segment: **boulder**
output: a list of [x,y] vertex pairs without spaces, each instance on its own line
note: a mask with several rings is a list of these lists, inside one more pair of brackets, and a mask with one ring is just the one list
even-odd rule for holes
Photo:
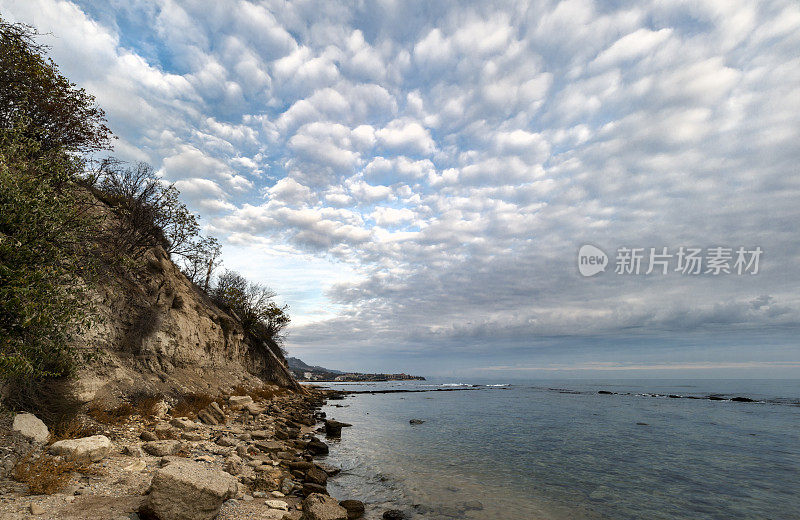
[[139,445],[128,445],[123,448],[123,454],[136,458],[140,458],[144,457],[144,453],[142,449]]
[[353,425],[346,423],[333,420],[325,420],[325,430],[326,436],[334,438],[339,438],[341,435],[341,431],[343,427],[349,427]]
[[305,497],[309,496],[313,494],[320,494],[327,495],[329,494],[325,486],[308,482],[304,482],[302,486],[302,492]]
[[152,415],[159,418],[163,417],[169,412],[169,407],[167,403],[162,399],[157,402],[153,407],[152,411]]
[[328,476],[334,476],[338,474],[341,470],[340,468],[327,464],[320,462],[319,461],[316,465],[321,469],[326,472]]
[[254,446],[263,452],[277,452],[285,450],[285,446],[283,443],[276,441],[258,441],[254,443]]
[[248,395],[242,396],[231,396],[229,399],[229,403],[232,408],[237,407],[242,407],[248,404],[254,403],[252,397]]
[[259,415],[264,412],[264,408],[254,403],[248,403],[244,405],[243,404],[242,408],[249,413],[255,416]]
[[306,471],[305,476],[305,481],[311,483],[320,485],[325,486],[327,482],[327,474],[321,469],[317,467],[311,467]]
[[182,430],[188,431],[192,431],[197,430],[200,426],[195,422],[186,418],[175,418],[170,421],[171,425]]
[[44,422],[34,415],[29,413],[20,413],[15,415],[12,426],[12,430],[18,433],[29,440],[38,443],[46,443],[49,437],[49,431]]
[[329,496],[315,493],[310,495],[302,502],[303,520],[348,520],[348,513],[346,509],[340,506],[337,500]]
[[358,500],[344,500],[338,504],[347,511],[348,519],[353,520],[357,519],[363,516],[365,512],[365,508],[364,503]]
[[101,460],[107,456],[112,447],[111,441],[105,435],[97,435],[76,439],[71,439],[59,441],[51,445],[48,451],[50,454],[63,456],[67,460],[85,462],[96,462]]
[[329,450],[328,446],[326,444],[315,437],[312,437],[309,441],[306,447],[312,454],[317,455],[323,455],[328,454]]
[[238,488],[238,482],[236,478],[222,471],[209,469],[202,464],[187,460],[171,460],[167,465],[154,473],[148,497],[143,507],[143,513],[154,516],[160,520],[210,520],[216,517],[223,502],[227,499],[235,496]]
[[181,439],[194,442],[205,440],[206,436],[196,431],[185,431],[180,434]]
[[227,459],[224,467],[226,472],[232,475],[237,476],[241,474],[244,469],[244,465],[242,459],[235,455],[233,455]]
[[402,511],[395,509],[391,509],[393,510],[388,510],[384,512],[382,516],[383,520],[406,520],[406,515]]
[[217,445],[224,447],[232,447],[237,446],[238,442],[235,438],[228,436],[223,435],[215,441]]
[[198,419],[207,424],[214,425],[225,424],[227,421],[227,417],[216,402],[213,402],[198,413]]
[[145,452],[153,456],[161,457],[175,454],[180,450],[182,443],[177,440],[161,440],[159,441],[153,441],[145,443],[142,447]]
[[154,432],[145,430],[147,431],[143,431],[140,435],[140,439],[141,439],[145,441],[154,441],[158,440],[158,437]]

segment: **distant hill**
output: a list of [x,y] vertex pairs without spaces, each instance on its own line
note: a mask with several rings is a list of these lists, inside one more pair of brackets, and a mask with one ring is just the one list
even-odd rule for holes
[[425,378],[420,376],[414,376],[403,373],[389,374],[371,374],[352,372],[345,372],[337,370],[328,369],[324,367],[309,365],[297,358],[293,357],[286,358],[289,369],[298,381],[379,381],[402,380],[425,380]]
[[336,370],[330,369],[325,368],[320,366],[315,366],[309,365],[304,362],[298,358],[294,357],[288,357],[286,359],[289,369],[293,371],[307,371],[317,373],[322,373],[343,374],[344,372]]

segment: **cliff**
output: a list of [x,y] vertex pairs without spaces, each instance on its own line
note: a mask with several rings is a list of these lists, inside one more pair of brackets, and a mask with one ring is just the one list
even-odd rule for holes
[[76,396],[83,402],[96,399],[109,400],[136,393],[217,392],[239,384],[254,385],[269,382],[296,390],[300,389],[286,365],[278,345],[259,341],[245,334],[238,318],[220,309],[198,288],[185,277],[161,248],[153,248],[145,254],[144,267],[124,276],[111,276],[93,292],[95,323],[77,338],[78,346],[94,353],[93,358],[78,374],[74,387]]

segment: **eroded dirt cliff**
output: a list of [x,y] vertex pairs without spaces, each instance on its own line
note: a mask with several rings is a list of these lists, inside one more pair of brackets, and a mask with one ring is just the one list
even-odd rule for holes
[[203,391],[213,392],[239,384],[257,384],[264,380],[297,390],[298,386],[287,368],[279,347],[272,342],[259,341],[245,334],[237,317],[220,309],[198,288],[185,277],[162,249],[154,247],[144,255],[145,266],[123,276],[110,277],[94,293],[96,322],[78,338],[78,344],[94,354],[94,358],[79,373],[75,385],[75,393],[83,402],[97,399],[110,400],[135,393],[181,393]]

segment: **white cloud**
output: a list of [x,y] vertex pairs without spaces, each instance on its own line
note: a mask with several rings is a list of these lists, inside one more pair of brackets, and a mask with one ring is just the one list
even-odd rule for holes
[[381,144],[386,148],[393,151],[401,152],[406,151],[413,154],[422,155],[429,155],[435,150],[436,146],[428,130],[419,123],[415,121],[403,120],[398,119],[391,122],[385,127],[377,131],[376,135]]
[[[305,306],[291,344],[321,345],[334,337],[363,353],[383,345],[432,345],[434,349],[480,349],[490,338],[518,351],[538,335],[622,335],[633,329],[651,337],[687,329],[727,332],[754,327],[796,327],[800,305],[785,279],[799,254],[795,238],[800,187],[791,172],[800,161],[800,58],[800,9],[792,2],[657,2],[629,5],[573,0],[522,5],[370,3],[176,2],[167,0],[129,16],[98,3],[57,0],[0,1],[4,17],[38,25],[64,73],[97,97],[119,139],[116,152],[125,158],[150,161],[167,180],[176,182],[188,202],[228,244],[256,244],[301,266],[311,256],[354,274],[329,285],[306,281],[295,297],[311,294],[329,310],[318,318]],[[572,255],[582,240],[601,245],[761,244],[771,255],[762,274],[752,279],[600,278],[591,283],[575,277]],[[763,294],[772,298],[756,309],[750,303]]]

